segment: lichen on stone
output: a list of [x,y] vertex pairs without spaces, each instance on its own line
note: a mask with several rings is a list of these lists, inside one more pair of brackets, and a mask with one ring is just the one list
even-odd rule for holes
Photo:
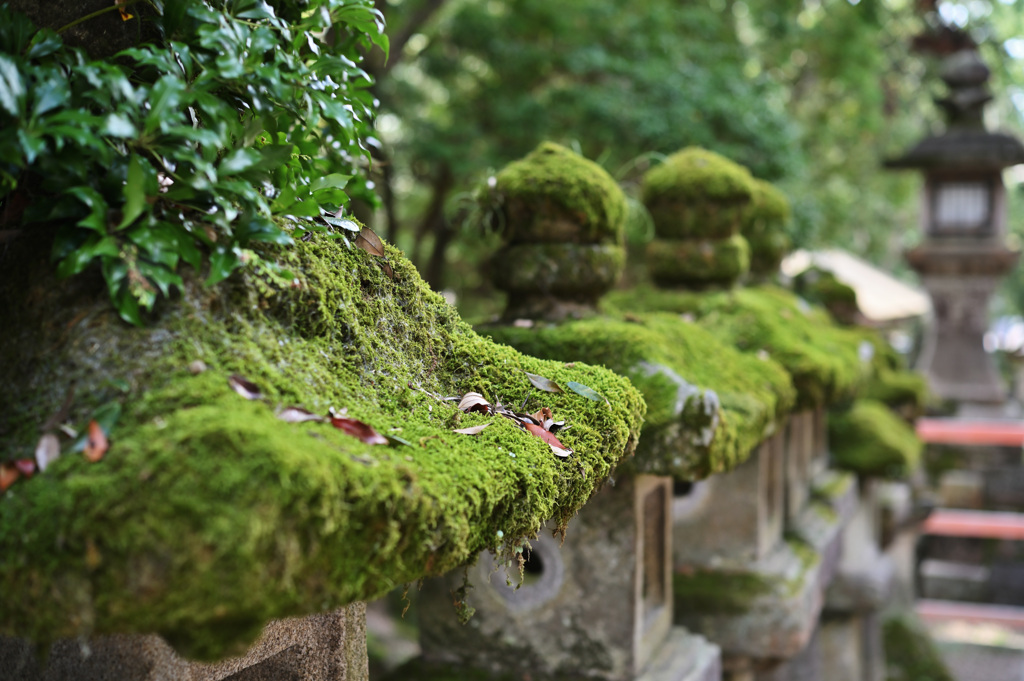
[[603,168],[568,149],[552,142],[544,142],[525,157],[508,165],[497,174],[493,195],[489,200],[499,204],[507,240],[511,244],[544,242],[598,244],[622,244],[627,209],[625,196],[617,184]]
[[888,681],[954,681],[955,677],[949,669],[927,630],[912,611],[891,613],[887,614],[882,623],[882,635],[886,664],[886,677]]
[[861,399],[854,402],[849,409],[830,412],[828,422],[829,438],[835,466],[867,476],[902,477],[915,468],[919,462],[923,445],[911,427],[885,405],[873,400]]
[[793,405],[795,394],[787,373],[776,363],[737,352],[701,328],[675,315],[654,313],[615,317],[597,317],[554,326],[538,325],[533,328],[489,327],[482,332],[537,357],[600,364],[627,377],[643,392],[648,411],[636,457],[625,464],[640,472],[673,476],[679,479],[698,479],[736,467],[777,426]]
[[[147,329],[127,327],[110,308],[102,280],[95,271],[58,283],[38,243],[8,261],[0,282],[0,307],[13,332],[1,335],[0,443],[4,458],[31,457],[42,426],[72,394],[65,421],[82,431],[97,411],[120,411],[104,460],[90,465],[64,441],[65,454],[44,472],[16,483],[0,499],[0,633],[47,642],[59,637],[114,633],[160,633],[185,656],[212,659],[240,652],[271,618],[316,612],[380,596],[397,585],[448,571],[484,550],[518,545],[550,519],[563,528],[636,442],[645,407],[629,381],[597,367],[536,360],[476,335],[441,297],[431,292],[401,253],[388,245],[389,278],[375,256],[321,235],[272,254],[294,273],[294,281],[247,269],[211,290],[190,274],[179,300],[162,303]],[[486,422],[439,399],[472,391],[531,410],[546,406],[573,427],[558,436],[575,452],[567,459],[555,457],[547,444],[499,418],[477,437],[455,434],[453,428]],[[294,405],[322,415],[332,406],[396,439],[392,446],[370,446],[325,423],[287,423],[275,417],[275,409]],[[532,387],[524,372],[586,384],[609,399],[599,404],[573,393],[545,394]],[[265,399],[248,401],[231,390],[227,378],[234,372],[257,384]],[[206,368],[196,376],[188,368],[199,360]],[[36,233],[12,245],[40,240]]]

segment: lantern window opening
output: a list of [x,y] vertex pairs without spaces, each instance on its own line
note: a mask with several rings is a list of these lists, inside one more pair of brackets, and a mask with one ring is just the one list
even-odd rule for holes
[[931,192],[932,216],[930,230],[933,234],[954,236],[991,231],[992,223],[994,187],[991,179],[966,179],[942,179],[934,181]]

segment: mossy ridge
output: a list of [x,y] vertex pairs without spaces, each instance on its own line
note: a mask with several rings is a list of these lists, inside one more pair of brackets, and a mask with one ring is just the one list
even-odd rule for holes
[[884,644],[887,681],[955,681],[955,677],[948,668],[936,646],[925,628],[911,611],[887,614],[882,623],[882,637]]
[[750,269],[753,274],[763,276],[777,272],[782,259],[791,246],[790,240],[785,231],[785,224],[789,219],[791,211],[789,201],[785,195],[773,185],[763,180],[755,178],[753,182],[752,200],[744,212],[741,227],[741,233],[748,241],[750,248]]
[[864,385],[871,373],[871,364],[860,359],[860,350],[864,337],[861,331],[837,327],[824,310],[812,307],[789,291],[768,285],[717,292],[692,292],[648,287],[612,292],[601,301],[606,312],[618,311],[655,310],[690,315],[701,326],[723,341],[744,352],[757,353],[765,352],[789,372],[797,391],[797,410],[839,403],[852,399]]
[[[741,354],[697,326],[670,314],[655,313],[630,316],[630,321],[612,317],[596,318],[530,329],[511,327],[489,327],[481,331],[532,356],[566,360],[580,360],[604,366],[629,377],[643,392],[648,410],[636,459],[627,464],[643,472],[673,475],[681,479],[699,479],[716,472],[726,471],[741,463],[787,413],[795,403],[795,392],[787,374],[777,363]],[[704,437],[710,422],[703,407],[717,401],[721,415],[711,438]],[[687,399],[682,416],[677,416],[678,400]]]
[[749,203],[753,197],[754,180],[746,168],[714,152],[698,147],[688,147],[669,156],[659,165],[653,168],[644,176],[642,194],[645,203],[664,198],[682,198],[709,201]]
[[560,145],[550,142],[543,142],[525,157],[508,165],[496,175],[495,191],[502,201],[509,244],[555,240],[562,241],[565,236],[545,223],[547,219],[567,220],[581,229],[564,240],[582,243],[622,243],[627,209],[625,194],[611,176],[597,164]]
[[920,460],[923,444],[910,426],[885,405],[873,400],[859,399],[848,410],[831,412],[828,421],[829,439],[835,464],[839,467],[862,475],[900,477],[916,468]]
[[675,611],[686,616],[712,614],[742,614],[750,611],[758,600],[774,592],[773,586],[770,580],[756,573],[750,572],[731,572],[696,569],[688,573],[674,572],[673,577],[673,590]]
[[[481,551],[531,537],[549,517],[564,526],[633,445],[645,410],[641,396],[625,379],[582,363],[570,368],[530,358],[477,336],[440,297],[430,291],[397,249],[386,248],[395,279],[388,279],[369,254],[320,237],[282,253],[299,280],[296,286],[247,273],[211,291],[189,281],[182,301],[167,306],[155,329],[126,328],[99,297],[88,294],[67,309],[5,301],[25,328],[39,329],[37,336],[0,340],[4,356],[18,359],[4,367],[5,401],[38,427],[63,401],[70,378],[79,382],[71,420],[84,424],[95,406],[120,398],[124,409],[105,460],[91,465],[68,453],[43,474],[18,483],[0,498],[0,632],[44,641],[83,634],[160,632],[185,655],[212,659],[239,652],[269,619],[324,610],[355,600],[376,598],[400,583],[445,572]],[[546,444],[498,419],[477,438],[452,434],[451,428],[484,421],[428,396],[419,389],[451,396],[475,389],[489,398],[549,407],[574,426],[561,439],[577,451],[567,460],[555,458]],[[249,402],[229,390],[225,377],[236,371],[261,387],[269,404],[298,405],[317,412],[346,407],[351,415],[414,446],[370,447],[324,424],[285,424],[262,402]],[[523,371],[587,384],[607,397],[610,404],[592,402],[575,394],[553,395],[533,390]],[[18,301],[38,295],[63,302],[57,283],[27,277],[4,292],[25,288]],[[6,455],[30,455],[36,439],[16,430],[3,444]],[[186,367],[199,358],[209,369],[193,377]]]

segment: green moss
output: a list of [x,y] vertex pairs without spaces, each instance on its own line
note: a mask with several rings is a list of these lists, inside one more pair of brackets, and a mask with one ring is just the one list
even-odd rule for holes
[[829,438],[835,464],[841,468],[865,475],[898,477],[906,474],[917,466],[923,445],[911,427],[882,403],[871,400],[863,399],[855,401],[850,409],[829,413]]
[[797,392],[797,409],[803,409],[846,401],[855,396],[870,376],[871,364],[860,359],[860,351],[864,337],[860,331],[836,327],[824,311],[809,306],[790,292],[771,286],[759,286],[728,291],[703,293],[646,288],[611,292],[602,303],[607,311],[659,310],[690,315],[701,326],[723,341],[745,352],[763,354],[778,362],[790,373]]
[[717,285],[724,286],[733,284],[748,271],[750,263],[750,251],[746,240],[739,234],[723,239],[685,240],[655,239],[647,245],[646,254],[647,263],[651,278],[662,287],[680,286],[696,288]]
[[804,271],[794,279],[794,290],[810,303],[821,305],[827,309],[836,320],[844,324],[852,324],[856,322],[858,313],[857,295],[854,289],[836,278],[833,273],[816,267],[812,267]]
[[603,168],[566,148],[550,142],[544,142],[524,158],[508,165],[497,174],[495,190],[502,206],[508,243],[565,242],[622,244],[627,209],[625,196],[617,184]]
[[715,153],[696,147],[690,147],[674,154],[646,174],[643,181],[642,198],[654,221],[656,234],[662,238],[725,238],[737,233],[741,224],[746,206],[753,197],[753,179],[745,168]]
[[790,216],[790,204],[785,195],[771,184],[762,180],[754,179],[753,183],[752,202],[745,208],[741,228],[741,232],[750,245],[750,271],[756,275],[770,275],[777,272],[782,259],[791,247],[791,242],[784,229]]
[[673,573],[673,587],[675,612],[683,614],[742,614],[748,612],[758,599],[772,593],[773,587],[770,581],[755,573],[695,570],[688,574],[677,572]]
[[828,503],[832,503],[846,495],[850,489],[855,483],[855,479],[852,475],[833,470],[827,470],[824,475],[816,476],[812,482],[811,492],[817,498]]
[[513,293],[537,293],[571,299],[595,300],[609,290],[616,282],[624,269],[626,253],[624,247],[613,245],[549,244],[548,243],[514,245],[503,248],[492,258],[491,269],[492,280],[497,288]]
[[[44,641],[86,634],[159,632],[185,655],[210,659],[238,653],[270,619],[315,612],[382,595],[398,584],[446,572],[488,548],[515,545],[551,518],[564,527],[635,442],[645,409],[640,394],[623,378],[581,363],[571,367],[530,358],[476,335],[393,247],[386,250],[395,278],[388,278],[370,254],[321,237],[276,254],[289,260],[295,283],[248,272],[210,291],[189,278],[181,300],[165,306],[148,329],[126,328],[109,309],[101,281],[85,277],[55,283],[45,258],[4,278],[0,306],[16,331],[2,336],[0,436],[5,457],[32,456],[40,425],[59,409],[72,382],[76,385],[67,420],[82,430],[96,408],[119,403],[122,411],[104,461],[91,465],[69,450],[44,473],[16,483],[0,499],[0,632]],[[439,397],[474,391],[532,409],[547,406],[573,426],[560,437],[576,454],[559,460],[546,444],[498,418],[478,437],[453,434],[452,428],[484,422],[485,416],[465,415]],[[411,445],[369,446],[323,423],[289,424],[274,418],[275,406],[295,405],[323,414],[331,405]],[[610,400],[599,404],[572,393],[553,395],[533,389],[523,371],[590,385]],[[249,402],[229,389],[226,378],[235,371],[258,385],[267,399]],[[197,359],[209,368],[195,377],[187,369]],[[25,438],[22,421],[37,429]]]
[[920,374],[910,371],[881,370],[874,375],[865,392],[865,397],[881,402],[892,408],[899,409],[907,408],[911,417],[917,416],[922,413],[927,402],[928,390],[926,379]]
[[775,362],[739,353],[696,325],[671,314],[632,315],[627,320],[606,317],[532,328],[497,327],[485,329],[493,338],[534,356],[567,361],[584,361],[605,366],[627,377],[642,390],[649,409],[637,455],[631,464],[641,471],[671,475],[683,479],[693,479],[728,470],[740,463],[791,408],[795,395],[787,373]]
[[948,668],[927,631],[911,611],[888,615],[882,623],[882,634],[886,664],[886,681],[955,681],[955,678]]

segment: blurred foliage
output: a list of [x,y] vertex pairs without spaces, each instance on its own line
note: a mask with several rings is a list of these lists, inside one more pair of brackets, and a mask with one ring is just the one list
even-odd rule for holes
[[[380,0],[395,47],[390,63],[377,70],[382,114],[377,121],[387,163],[381,178],[389,235],[410,251],[432,284],[466,291],[483,283],[472,270],[480,253],[476,232],[463,230],[465,199],[495,171],[547,138],[573,147],[606,167],[634,196],[638,176],[665,155],[690,144],[709,148],[749,167],[755,176],[777,183],[794,204],[790,235],[798,248],[840,244],[891,270],[905,270],[900,253],[917,240],[918,176],[881,170],[881,163],[942,125],[930,96],[941,92],[933,57],[911,52],[912,38],[941,21],[971,31],[993,69],[994,119],[1005,127],[1022,128],[1011,98],[1024,99],[1024,72],[1013,56],[1024,56],[1022,0],[978,0],[940,3],[939,12],[913,0],[641,0],[625,5],[608,0]],[[649,222],[639,215],[630,241],[650,238]],[[426,254],[433,244],[452,255],[442,269]]]
[[387,51],[382,17],[368,0],[238,1],[148,0],[123,18],[146,24],[139,36],[155,36],[106,60],[65,45],[59,33],[94,16],[90,14],[63,27],[39,30],[23,15],[0,5],[0,159],[0,228],[31,229],[47,223],[59,225],[52,252],[59,276],[72,276],[99,261],[114,303],[124,320],[141,325],[143,312],[181,283],[179,263],[206,270],[207,284],[218,282],[243,265],[261,267],[269,276],[291,277],[274,263],[262,261],[247,245],[257,241],[288,243],[305,230],[325,231],[350,194],[372,198],[363,178],[372,107],[369,78],[356,62],[371,43]]

